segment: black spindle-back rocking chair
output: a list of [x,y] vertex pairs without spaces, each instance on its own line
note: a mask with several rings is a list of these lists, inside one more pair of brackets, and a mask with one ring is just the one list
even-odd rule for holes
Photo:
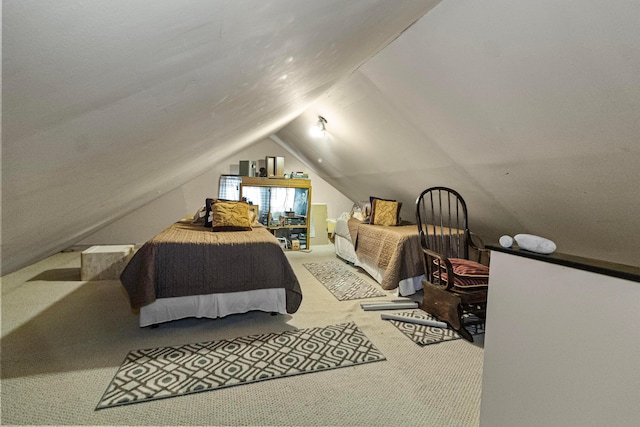
[[[464,327],[470,324],[465,322],[466,312],[475,315],[476,322],[483,322],[485,317],[489,276],[489,266],[478,262],[484,259],[488,251],[484,250],[481,239],[471,233],[468,226],[467,207],[463,198],[454,190],[444,187],[434,187],[424,190],[416,200],[416,217],[423,256],[423,261],[426,277],[423,282],[424,296],[420,308],[440,320],[447,323],[464,338],[472,342],[473,338],[470,332]],[[476,240],[480,245],[476,245],[472,239]]]

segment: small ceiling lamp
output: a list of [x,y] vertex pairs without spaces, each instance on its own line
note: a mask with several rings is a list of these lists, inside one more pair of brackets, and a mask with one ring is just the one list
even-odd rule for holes
[[311,128],[311,135],[315,137],[322,137],[326,135],[326,126],[327,121],[324,117],[320,116],[318,116],[318,120],[316,124]]

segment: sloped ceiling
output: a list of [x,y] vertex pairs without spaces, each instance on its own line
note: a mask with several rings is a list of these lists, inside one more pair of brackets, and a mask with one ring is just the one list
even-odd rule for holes
[[[554,1],[462,0],[398,2],[394,0],[330,1],[80,1],[50,2],[15,0],[3,4],[2,275],[61,249],[176,188],[231,155],[269,136],[354,201],[375,195],[403,200],[403,218],[412,219],[412,205],[419,191],[431,185],[447,185],[461,192],[469,204],[472,228],[490,242],[502,234],[533,233],[555,240],[559,251],[640,266],[640,44],[640,3],[623,0]],[[320,140],[309,137],[308,128],[321,114],[328,120],[328,135]]]
[[2,275],[63,248],[204,172],[214,162],[265,138],[289,122],[340,79],[344,78],[437,4],[437,0],[399,2],[386,0],[320,1],[279,0],[273,1],[67,0],[63,2],[16,0],[3,2]]
[[[640,42],[640,3],[621,1],[588,1],[572,2],[538,1],[492,1],[443,1],[393,43],[328,92],[298,118],[277,133],[280,141],[352,200],[367,200],[370,194],[403,201],[402,216],[413,220],[413,205],[418,194],[428,186],[443,185],[459,190],[469,204],[471,228],[495,243],[501,234],[534,233],[554,240],[562,252],[640,266]],[[318,140],[309,136],[308,128],[319,114],[327,119],[328,136]]]

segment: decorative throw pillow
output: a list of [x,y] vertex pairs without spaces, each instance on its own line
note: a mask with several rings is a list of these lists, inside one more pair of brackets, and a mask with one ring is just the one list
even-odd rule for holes
[[193,219],[192,223],[197,224],[204,224],[205,220],[206,210],[206,206],[202,206],[201,208],[197,210],[193,217]]
[[351,217],[352,217],[361,221],[366,222],[370,219],[371,209],[371,203],[368,201],[358,201],[360,202],[355,202],[352,208],[351,213]]
[[360,221],[364,221],[365,219],[363,213],[359,211],[353,211],[352,214],[352,218],[356,219]]
[[[474,288],[484,288],[488,287],[488,278],[476,277],[464,277],[454,276],[454,287],[463,289]],[[442,273],[442,279],[444,282],[448,282],[447,273]],[[440,275],[436,272],[433,276],[437,277]]]
[[400,224],[400,212],[402,203],[394,200],[388,200],[372,197],[371,200],[371,209],[370,224],[388,226],[394,226]]
[[211,198],[206,198],[205,201],[205,210],[204,223],[204,227],[211,227],[212,225],[212,219],[211,215],[212,205],[215,199]]
[[252,230],[248,212],[249,212],[248,204],[244,202],[215,201],[212,205],[212,231],[248,231]]
[[[474,261],[465,259],[457,258],[449,258],[450,263],[451,262],[454,274],[459,276],[474,277],[489,277],[489,267]],[[434,258],[434,265],[440,263],[444,269],[444,262]]]
[[[457,258],[449,258],[455,275],[454,280],[454,286],[460,288],[482,288],[488,286],[489,276],[489,268],[479,263],[469,260]],[[444,282],[448,282],[448,276],[444,269],[440,278],[440,271],[436,271],[432,274],[437,278],[439,278]],[[438,264],[438,260],[434,260],[434,263]]]
[[256,213],[252,210],[248,210],[249,223],[253,226],[256,221],[257,217]]
[[252,228],[258,227],[262,227],[263,225],[264,224],[260,223],[259,212],[259,207],[260,206],[256,205],[249,204],[248,208],[249,220]]

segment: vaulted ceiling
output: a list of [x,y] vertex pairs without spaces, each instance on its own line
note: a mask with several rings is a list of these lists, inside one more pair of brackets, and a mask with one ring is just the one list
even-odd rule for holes
[[[375,195],[403,200],[403,217],[411,217],[411,205],[420,191],[430,185],[447,185],[461,192],[470,206],[472,226],[490,241],[503,234],[532,233],[554,239],[562,252],[640,265],[640,190],[640,4],[626,1],[428,1],[244,1],[68,0],[63,2],[3,1],[2,180],[2,275],[64,248],[203,173],[220,160],[270,136],[353,201]],[[325,138],[310,138],[308,128],[320,114],[328,120]]]

